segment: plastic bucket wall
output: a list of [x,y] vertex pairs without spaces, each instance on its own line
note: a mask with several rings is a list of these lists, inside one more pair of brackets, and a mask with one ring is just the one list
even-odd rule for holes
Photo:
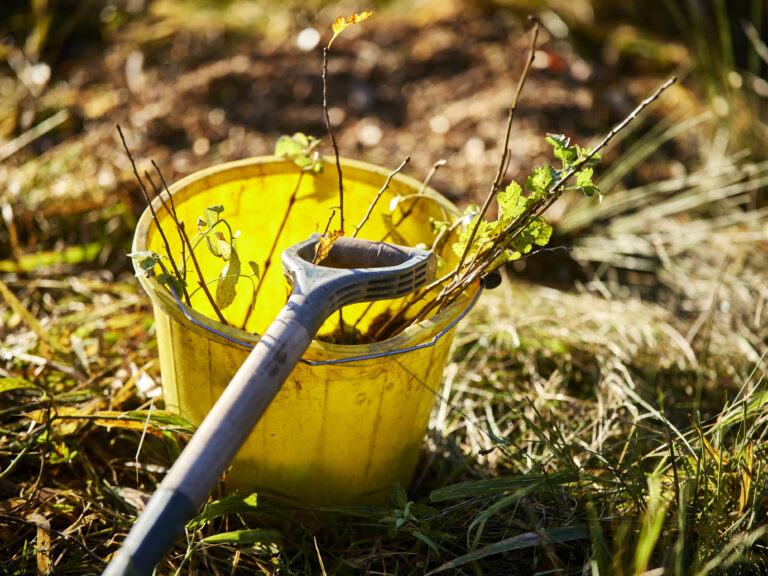
[[[237,456],[226,478],[227,489],[243,488],[276,492],[306,505],[322,505],[382,502],[397,482],[407,486],[416,467],[423,438],[453,335],[450,331],[433,346],[393,356],[342,364],[315,366],[299,363]],[[241,230],[237,246],[241,261],[254,260],[263,272],[267,254],[300,176],[295,165],[268,156],[226,164],[190,175],[171,187],[176,212],[191,237],[205,208],[219,203],[226,208],[222,214],[234,230]],[[153,277],[139,277],[153,303],[166,408],[199,425],[251,349],[191,323],[166,288]],[[245,322],[252,289],[241,280],[237,300],[223,311],[228,321],[246,330],[228,327],[208,317],[214,312],[200,294],[195,294],[189,315],[209,327],[251,345],[284,305],[288,291],[279,260],[283,250],[325,227],[333,207],[338,205],[337,175],[334,166],[326,162],[324,174],[302,176],[299,190],[250,318]],[[420,186],[415,180],[397,175],[358,237],[415,245],[435,240],[429,219],[454,220],[458,214],[454,206],[431,190],[414,200]],[[336,345],[314,340],[303,358],[310,361],[349,358],[395,350],[427,342],[454,320],[467,305],[471,294],[450,308],[386,341],[369,345]],[[344,179],[345,225],[348,235],[361,220],[389,173],[381,168],[347,160],[342,164]],[[139,221],[134,241],[134,251],[152,250],[165,254],[165,248],[148,209]],[[384,302],[364,314],[366,304],[344,308],[344,321],[364,329],[393,302]],[[154,206],[175,257],[182,252],[172,219],[158,200]],[[196,251],[205,279],[216,279],[223,265],[201,245]],[[190,290],[198,283],[190,264],[188,283]],[[392,214],[389,205],[394,197],[404,198]],[[392,222],[397,222],[408,212],[393,234]],[[451,254],[443,254],[451,266]]]

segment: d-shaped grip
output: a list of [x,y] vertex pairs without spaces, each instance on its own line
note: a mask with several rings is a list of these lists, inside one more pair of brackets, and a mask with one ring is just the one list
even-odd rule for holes
[[322,236],[315,233],[307,240],[285,250],[282,255],[283,269],[292,289],[287,307],[296,311],[296,318],[311,334],[315,334],[327,317],[340,308],[354,303],[398,298],[404,296],[425,285],[434,278],[437,267],[436,256],[430,251],[359,239],[339,238],[332,246],[327,257],[318,264],[313,264],[316,247]]

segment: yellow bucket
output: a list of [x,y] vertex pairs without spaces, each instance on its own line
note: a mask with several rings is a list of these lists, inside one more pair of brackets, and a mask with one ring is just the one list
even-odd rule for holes
[[[312,365],[300,361],[239,452],[226,476],[226,488],[275,492],[309,506],[381,503],[397,482],[407,486],[413,475],[453,335],[453,328],[430,346],[394,355],[336,364]],[[229,323],[246,329],[231,328],[215,320],[212,308],[199,292],[192,299],[193,310],[182,308],[156,277],[139,275],[140,282],[153,301],[165,406],[198,426],[262,333],[283,306],[289,291],[279,261],[283,250],[326,228],[332,207],[338,206],[337,175],[334,164],[326,161],[324,173],[304,175],[252,312],[249,317],[250,298],[245,289],[223,313]],[[170,187],[177,216],[191,237],[206,206],[224,205],[222,216],[240,234],[237,246],[241,261],[254,260],[261,271],[300,174],[295,164],[271,156],[228,163],[192,174]],[[397,174],[357,236],[368,239],[430,246],[436,237],[429,220],[454,221],[460,214],[445,198],[428,189],[416,199],[421,184],[410,178]],[[447,309],[385,341],[367,345],[338,345],[314,340],[302,359],[309,362],[348,359],[395,351],[430,342],[459,316],[470,302],[471,292]],[[363,220],[371,202],[386,180],[388,171],[372,165],[343,160],[345,225],[348,233]],[[167,252],[149,209],[139,220],[132,250]],[[394,301],[368,305],[358,304],[343,309],[344,321],[363,330]],[[172,219],[158,200],[153,204],[174,256],[181,255],[181,244]],[[223,263],[202,246],[195,252],[206,280],[219,276]],[[186,278],[190,291],[198,284],[192,265]],[[450,267],[454,261],[448,241],[442,255]],[[335,316],[326,325],[337,324]]]

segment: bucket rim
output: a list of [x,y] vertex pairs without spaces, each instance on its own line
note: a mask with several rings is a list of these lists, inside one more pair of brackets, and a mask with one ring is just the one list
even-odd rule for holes
[[[304,356],[311,360],[324,360],[330,358],[353,358],[372,354],[392,352],[426,342],[435,337],[470,305],[480,286],[477,280],[452,304],[442,311],[418,323],[409,326],[391,338],[376,343],[342,345],[313,339]],[[260,335],[226,325],[177,302],[171,293],[154,277],[147,277],[133,261],[140,285],[153,301],[153,306],[158,307],[171,318],[192,332],[226,346],[244,350],[250,349],[237,341],[253,346],[259,341]],[[247,167],[284,165],[293,170],[297,169],[291,161],[275,156],[259,156],[219,164],[192,173],[169,185],[168,189],[174,197],[187,191],[192,195],[191,185],[201,180],[236,172]],[[147,249],[146,241],[153,222],[151,210],[147,206],[139,219],[133,238],[132,252],[141,252]],[[341,166],[388,177],[391,172],[381,166],[357,160],[340,158]],[[437,203],[446,213],[454,218],[460,217],[461,213],[454,204],[430,187],[425,187],[423,194]],[[392,178],[415,190],[420,190],[422,183],[411,177],[398,173]],[[152,203],[156,211],[163,209],[161,197],[155,197]],[[335,158],[323,157],[324,162],[335,162]],[[187,314],[196,321],[191,321]],[[162,196],[168,198],[164,191]]]

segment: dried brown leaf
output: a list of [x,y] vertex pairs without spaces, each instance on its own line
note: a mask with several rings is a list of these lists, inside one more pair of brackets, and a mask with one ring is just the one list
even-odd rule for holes
[[332,25],[333,35],[326,48],[330,49],[333,42],[338,35],[346,28],[351,25],[362,21],[375,14],[375,11],[367,11],[359,13],[355,13],[351,16],[345,19],[343,16],[336,19]]
[[328,255],[333,245],[339,238],[343,236],[343,230],[335,230],[322,236],[315,248],[315,256],[314,263],[318,264],[324,260]]

